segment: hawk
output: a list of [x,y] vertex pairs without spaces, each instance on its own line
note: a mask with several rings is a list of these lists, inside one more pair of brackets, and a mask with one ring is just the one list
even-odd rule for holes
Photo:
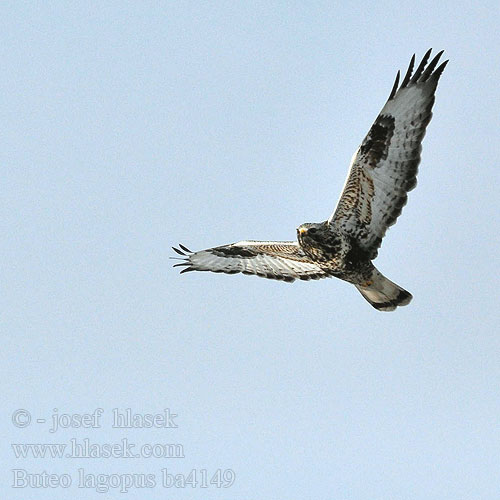
[[195,252],[182,245],[172,249],[182,256],[182,262],[175,265],[186,267],[180,272],[197,271],[210,271],[231,274],[240,273],[288,282],[335,277],[353,284],[373,307],[381,311],[391,311],[410,302],[412,298],[411,294],[382,275],[372,262],[377,256],[379,247],[388,227],[395,223],[407,201],[407,193],[415,187],[422,140],[431,117],[438,81],[448,62],[438,64],[443,51],[439,52],[429,63],[431,48],[425,55],[414,73],[415,54],[411,59],[408,69],[401,83],[399,71],[388,99],[366,136],[352,158],[344,188],[333,214],[325,221],[318,223],[304,223],[297,228],[297,241],[243,241]]

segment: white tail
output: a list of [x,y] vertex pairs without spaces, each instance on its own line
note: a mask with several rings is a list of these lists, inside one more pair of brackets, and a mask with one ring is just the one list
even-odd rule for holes
[[407,305],[412,299],[412,295],[407,291],[397,285],[385,277],[374,267],[371,279],[365,286],[359,285],[355,285],[365,299],[375,308],[382,311],[393,311],[399,306]]

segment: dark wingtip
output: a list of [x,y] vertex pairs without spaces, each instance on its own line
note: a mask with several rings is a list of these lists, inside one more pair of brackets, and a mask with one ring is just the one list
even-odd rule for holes
[[418,82],[419,79],[427,63],[429,58],[432,51],[432,48],[425,53],[423,58],[416,70],[410,82],[411,84]]
[[410,61],[408,69],[402,82],[401,87],[402,88],[406,87],[410,80],[414,66],[415,62],[415,54],[413,54]]
[[186,254],[182,251],[175,247],[172,247],[173,250],[178,254],[182,256],[186,256]]
[[[436,69],[435,69],[444,51],[444,50],[439,51],[433,58],[427,66],[427,64],[433,49],[431,47],[424,55],[420,63],[414,73],[412,74],[415,63],[415,53],[412,57],[408,69],[402,82],[400,88],[405,88],[410,84],[414,84],[420,82],[424,82],[432,78],[433,79],[438,80],[448,62],[448,60],[443,63]],[[391,98],[393,97],[393,93],[391,93]]]
[[185,269],[181,271],[180,270],[180,274],[182,274],[188,272],[195,271],[195,268],[193,267],[189,267]]
[[432,74],[432,73],[444,51],[445,50],[441,50],[432,60],[427,67],[422,75],[421,80],[422,81],[427,81]]
[[191,254],[194,253],[185,246],[179,243],[179,245],[180,249],[176,248],[177,247],[172,247],[173,250],[180,255],[185,256],[187,256],[187,254]]
[[400,77],[400,71],[398,70],[394,84],[392,90],[390,94],[389,99],[390,100],[394,97],[397,91]]
[[433,77],[437,82],[443,72],[449,61],[450,60],[446,60],[436,69],[432,75],[432,79]]
[[179,247],[186,252],[190,253],[194,253],[190,250],[185,246],[179,243]]

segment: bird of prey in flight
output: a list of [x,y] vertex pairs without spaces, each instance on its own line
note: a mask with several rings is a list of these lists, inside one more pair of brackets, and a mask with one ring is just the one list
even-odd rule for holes
[[382,275],[372,262],[376,257],[387,228],[395,222],[407,201],[407,193],[415,187],[423,137],[431,117],[437,83],[448,61],[438,64],[443,51],[439,52],[428,64],[431,53],[429,49],[414,72],[415,54],[411,59],[407,72],[401,82],[399,71],[388,99],[371,128],[352,158],[344,188],[333,214],[323,222],[302,224],[296,229],[297,241],[243,241],[195,252],[182,245],[174,249],[183,259],[175,266],[184,266],[182,273],[190,271],[210,271],[230,274],[241,273],[290,282],[296,279],[306,280],[335,277],[353,284],[373,307],[382,311],[391,311],[410,302],[412,298],[411,294]]

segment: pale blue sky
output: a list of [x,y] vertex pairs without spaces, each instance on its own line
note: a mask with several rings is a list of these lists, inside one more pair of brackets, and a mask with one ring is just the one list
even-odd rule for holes
[[[2,270],[4,305],[1,321],[4,408],[1,426],[4,461],[2,499],[98,499],[281,500],[496,499],[500,488],[498,284],[499,84],[498,2],[416,2],[392,1],[369,2],[3,2],[0,11],[1,159],[4,171]],[[393,313],[377,313],[352,286],[338,280],[287,284],[249,277],[194,273],[181,276],[172,267],[170,246],[180,242],[195,250],[245,239],[292,239],[299,223],[324,220],[332,211],[344,181],[349,159],[388,97],[397,69],[405,70],[412,53],[420,57],[431,46],[451,60],[439,84],[433,118],[424,141],[418,185],[396,226],[389,231],[376,262],[382,272],[414,294],[412,304]],[[184,459],[15,459],[10,443],[67,443],[73,438],[109,444],[126,438],[135,443],[182,443]],[[126,495],[112,488],[107,494],[77,487],[80,466],[89,474],[155,474],[159,483],[161,469],[187,474],[192,469],[232,469],[237,477],[231,488],[131,489]],[[19,408],[48,421],[55,407],[62,413],[92,413],[98,406],[106,410],[101,428],[48,431],[47,423],[14,428],[10,415]],[[177,416],[178,429],[109,429],[112,408],[129,408],[141,413],[158,413],[169,407]],[[74,484],[68,489],[12,489],[13,469],[71,475]]]

